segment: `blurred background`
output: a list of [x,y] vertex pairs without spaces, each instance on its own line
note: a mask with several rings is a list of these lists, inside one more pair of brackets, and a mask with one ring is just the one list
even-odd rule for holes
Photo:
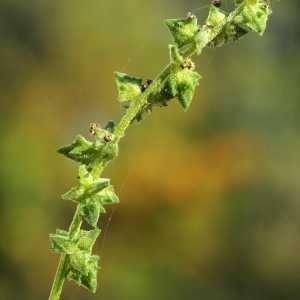
[[[72,282],[65,282],[61,300],[180,299],[234,300],[239,299],[300,299],[300,103],[299,99],[300,85],[300,2],[296,0],[273,2],[273,13],[270,17],[263,38],[252,32],[236,43],[231,42],[218,49],[206,49],[200,57],[192,56],[201,77],[189,110],[185,113],[176,100],[167,108],[157,108],[139,124],[132,124],[120,144],[119,157],[109,164],[103,175],[110,178],[121,201],[117,206],[107,206],[107,214],[100,217],[99,227],[103,230],[92,251],[101,256],[97,293],[93,294]],[[119,71],[145,79],[154,77],[169,63],[168,46],[173,40],[162,20],[170,18],[182,18],[190,11],[196,14],[199,24],[203,24],[208,13],[209,0],[99,1],[0,0],[0,173],[0,298],[4,300],[48,299],[60,255],[51,253],[49,235],[57,228],[67,230],[76,208],[76,203],[60,199],[60,195],[76,185],[79,165],[57,154],[55,150],[71,142],[78,133],[93,141],[89,134],[89,123],[94,122],[105,125],[108,120],[120,121],[123,112],[122,105],[117,100],[117,91],[113,71]],[[222,9],[233,11],[233,0],[223,1]]]

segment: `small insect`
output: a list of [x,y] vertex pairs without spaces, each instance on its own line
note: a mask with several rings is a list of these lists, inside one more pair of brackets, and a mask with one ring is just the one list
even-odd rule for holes
[[145,89],[154,81],[150,79],[147,79],[146,83],[142,84],[141,88],[142,92],[146,90]]
[[195,66],[194,61],[193,63],[191,59],[187,59],[184,63],[180,64],[180,67],[183,69],[187,68],[188,69],[192,71],[193,69],[194,71]]
[[221,7],[221,0],[213,0],[212,3],[212,5],[218,8]]
[[195,15],[193,13],[189,12],[187,15],[187,19],[191,21],[195,19]]
[[95,128],[96,127],[101,128],[101,126],[100,125],[95,123],[91,123],[89,129],[89,133],[90,131],[91,135],[95,135],[94,127]]

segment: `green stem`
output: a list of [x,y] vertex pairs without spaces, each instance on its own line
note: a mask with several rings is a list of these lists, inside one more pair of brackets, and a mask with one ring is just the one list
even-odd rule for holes
[[[66,273],[68,269],[69,264],[70,256],[69,254],[62,254],[61,257],[55,277],[50,294],[49,299],[50,300],[57,300],[61,297],[60,296],[65,278]],[[81,226],[82,222],[82,220],[80,216],[80,204],[78,204],[77,209],[72,222],[69,229],[69,237],[74,238],[77,236]]]
[[122,119],[114,132],[115,138],[114,143],[118,143],[121,138],[125,135],[125,131],[130,124],[132,120],[136,115],[143,105],[147,103],[148,96],[153,92],[167,79],[171,72],[173,66],[172,62],[166,66],[166,67],[153,81],[149,87],[142,93],[139,96],[135,101],[131,107],[127,110],[127,112]]
[[100,158],[97,162],[93,168],[93,169],[91,173],[92,176],[94,180],[95,180],[100,177],[101,174],[104,168],[102,161],[102,158]]
[[49,300],[58,300],[60,297],[65,277],[65,274],[67,270],[69,262],[70,256],[71,255],[66,254],[62,254],[55,277],[51,291],[49,298]]

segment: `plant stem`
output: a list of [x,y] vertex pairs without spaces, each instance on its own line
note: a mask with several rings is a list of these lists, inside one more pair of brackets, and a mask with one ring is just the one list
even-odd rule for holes
[[65,277],[65,275],[64,275],[67,270],[68,265],[69,261],[70,258],[68,254],[62,254],[55,277],[51,291],[49,298],[49,300],[58,300],[60,297]]
[[147,103],[147,99],[150,93],[154,92],[168,77],[170,74],[173,66],[172,62],[166,66],[166,67],[153,81],[149,87],[143,92],[138,97],[133,104],[127,111],[127,112],[122,119],[114,132],[115,138],[114,143],[118,143],[121,138],[125,135],[125,131],[130,124],[132,120],[136,115],[138,111],[142,108],[143,105]]
[[100,158],[97,162],[93,168],[93,171],[92,169],[91,174],[94,180],[95,180],[100,177],[101,174],[104,168],[103,164],[102,163],[102,159]]
[[[70,261],[70,255],[68,254],[62,254],[61,257],[55,277],[50,294],[49,299],[50,300],[57,300],[61,297],[60,296],[65,278],[66,273],[68,269],[69,259]],[[82,220],[80,216],[80,204],[78,204],[77,209],[72,222],[69,229],[69,236],[70,238],[74,238],[77,236],[81,226],[82,222]]]

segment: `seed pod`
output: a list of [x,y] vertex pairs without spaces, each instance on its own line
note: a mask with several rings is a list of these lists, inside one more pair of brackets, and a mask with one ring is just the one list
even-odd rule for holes
[[212,5],[218,8],[221,7],[221,0],[213,0],[212,3]]
[[187,19],[191,21],[195,19],[195,15],[193,13],[189,12],[187,15]]
[[108,132],[104,137],[104,139],[107,143],[108,142],[112,141],[112,134],[111,136]]
[[95,135],[94,127],[95,128],[96,127],[101,128],[101,126],[100,125],[95,123],[91,123],[89,129],[89,133],[90,131],[91,135]]
[[143,83],[141,87],[142,92],[146,90],[145,89],[154,81],[150,79],[147,79],[146,83]]
[[181,64],[180,65],[181,68],[184,69],[186,68],[192,71],[194,70],[195,66],[194,62],[190,59],[187,59],[186,61]]

